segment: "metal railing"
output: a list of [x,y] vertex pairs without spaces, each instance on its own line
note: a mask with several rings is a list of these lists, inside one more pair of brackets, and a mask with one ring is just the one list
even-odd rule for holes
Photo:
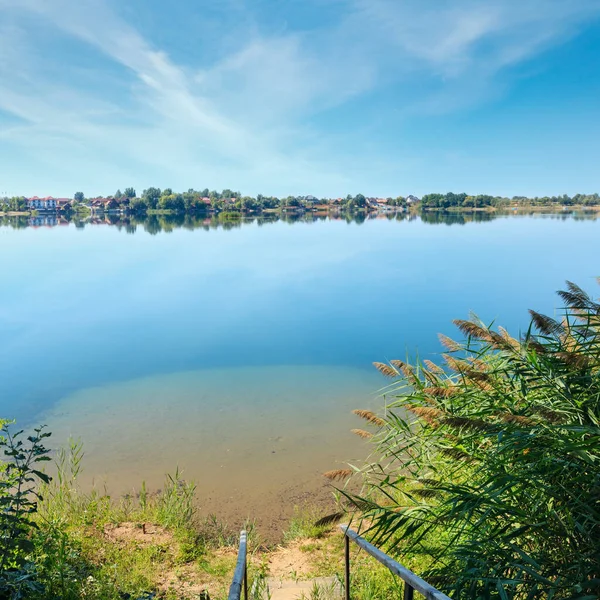
[[240,600],[243,590],[243,596],[244,600],[248,600],[247,575],[247,535],[246,531],[242,531],[240,535],[240,541],[237,561],[232,583],[229,590],[228,600]]
[[[404,582],[403,600],[413,600],[415,591],[419,592],[428,600],[451,600],[448,596],[436,589],[411,571],[387,555],[363,538],[355,531],[351,529],[346,525],[340,525],[341,530],[344,534],[345,548],[345,600],[350,600],[350,540],[386,567],[394,574],[400,577]],[[240,535],[240,542],[237,560],[232,583],[229,590],[228,600],[240,600],[243,594],[244,600],[248,600],[247,561],[247,531],[242,531]]]
[[404,582],[404,589],[403,600],[413,600],[415,591],[419,592],[428,600],[452,600],[447,596],[439,591],[405,567],[387,555],[363,538],[355,531],[351,529],[346,525],[341,525],[340,527],[345,537],[345,600],[350,600],[350,540],[389,569],[394,574],[400,577]]

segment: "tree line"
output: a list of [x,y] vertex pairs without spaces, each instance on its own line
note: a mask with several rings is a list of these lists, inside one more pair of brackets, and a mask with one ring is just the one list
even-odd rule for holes
[[[180,213],[191,213],[211,211],[255,212],[280,209],[300,209],[320,205],[335,206],[345,210],[363,210],[374,206],[378,203],[360,193],[343,197],[318,199],[313,196],[295,196],[279,197],[260,194],[254,197],[227,188],[220,192],[206,188],[202,190],[189,189],[184,192],[177,192],[170,188],[148,187],[139,196],[133,187],[126,187],[124,191],[118,190],[102,206],[107,209],[117,209],[138,214],[156,210]],[[514,206],[600,206],[600,197],[599,193],[535,197],[519,196],[511,197],[448,192],[426,194],[420,200],[401,196],[376,199],[389,207],[404,208],[410,206],[425,209],[478,209],[485,208],[504,209]],[[20,196],[0,198],[0,208],[6,212],[24,212],[28,210],[27,198]],[[83,192],[79,191],[74,194],[70,209],[75,210],[91,206],[97,198],[87,197]]]
[[520,196],[507,197],[486,195],[469,195],[465,193],[450,193],[445,194],[437,193],[432,193],[424,195],[421,200],[421,207],[426,208],[444,209],[449,208],[484,208],[489,207],[502,208],[519,205],[554,206],[595,206],[600,205],[600,197],[598,193],[588,194],[577,194],[570,196],[566,194],[555,196],[532,197]]

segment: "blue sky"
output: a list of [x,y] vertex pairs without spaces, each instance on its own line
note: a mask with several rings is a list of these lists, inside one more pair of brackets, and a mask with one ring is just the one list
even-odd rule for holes
[[79,189],[90,195],[109,194],[123,187],[232,188],[246,193],[340,195],[360,192],[385,196],[432,191],[535,195],[600,191],[600,0],[279,0],[0,0],[0,193],[70,196]]

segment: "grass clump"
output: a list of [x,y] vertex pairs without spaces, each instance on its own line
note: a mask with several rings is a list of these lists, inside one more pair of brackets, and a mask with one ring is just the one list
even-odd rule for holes
[[362,495],[345,494],[362,518],[366,536],[453,598],[552,599],[591,599],[600,595],[600,304],[571,282],[566,290],[559,293],[564,303],[561,318],[554,319],[531,310],[532,325],[519,340],[502,328],[492,329],[476,319],[455,321],[465,340],[457,342],[443,336],[442,342],[447,350],[440,365],[425,361],[412,365],[392,360],[388,368],[376,365],[381,372],[396,379],[391,388],[396,397],[383,418],[373,436],[377,459],[363,470],[365,485]]
[[322,523],[322,514],[317,507],[309,506],[299,507],[295,505],[294,511],[284,535],[284,542],[290,542],[294,540],[319,539],[331,530],[331,523]]

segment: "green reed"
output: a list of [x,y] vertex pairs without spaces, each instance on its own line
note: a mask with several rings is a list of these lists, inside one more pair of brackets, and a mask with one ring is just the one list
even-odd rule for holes
[[454,598],[536,599],[541,598],[598,598],[600,590],[600,305],[575,284],[569,283],[566,291],[558,292],[564,304],[559,320],[531,311],[531,328],[518,340],[501,328],[493,329],[475,318],[455,322],[465,339],[459,342],[441,336],[446,351],[439,365],[428,361],[377,363],[376,368],[394,380],[387,392],[397,396],[381,418],[364,411],[360,415],[373,428],[374,460],[363,469],[365,488],[359,496],[344,492],[351,505],[361,513],[367,536],[403,561],[421,563],[420,574]]

